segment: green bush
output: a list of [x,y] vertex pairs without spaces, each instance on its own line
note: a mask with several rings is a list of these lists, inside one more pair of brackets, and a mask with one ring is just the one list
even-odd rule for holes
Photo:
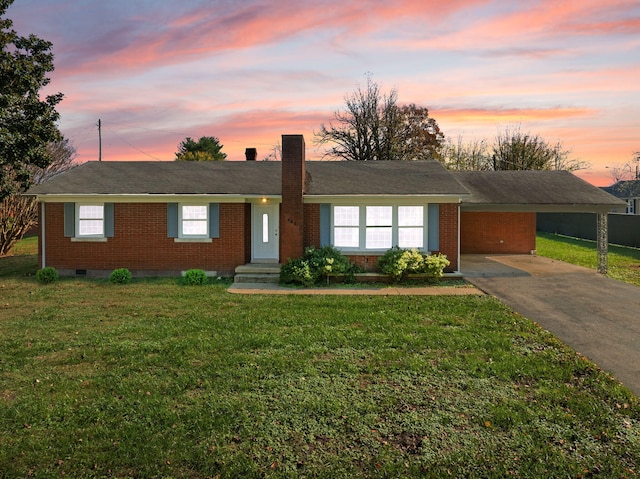
[[109,278],[110,282],[114,284],[129,284],[132,279],[132,275],[130,271],[126,268],[119,268],[112,271]]
[[318,275],[311,271],[309,261],[302,258],[295,259],[291,259],[281,267],[280,276],[280,282],[286,284],[298,284],[307,287],[313,286],[318,281]]
[[437,278],[442,277],[444,270],[450,263],[445,255],[439,254],[430,255],[424,254],[415,249],[404,249],[397,246],[388,250],[378,261],[378,266],[383,273],[389,275],[394,281],[398,282],[402,281],[410,274],[418,274],[425,273]]
[[425,263],[425,272],[431,275],[436,278],[441,278],[443,275],[444,269],[450,265],[450,261],[448,260],[447,256],[443,254],[438,253],[431,255],[426,255],[424,265]]
[[191,269],[185,272],[183,280],[183,284],[188,285],[203,285],[207,284],[207,277],[205,271],[201,269]]
[[330,275],[344,275],[346,282],[353,281],[355,274],[361,270],[358,267],[349,262],[348,258],[333,246],[327,246],[320,248],[311,247],[306,248],[304,256],[301,258],[291,259],[281,267],[280,278],[281,283],[288,284],[298,284],[307,287],[315,285],[327,280]]
[[58,272],[55,268],[51,267],[46,267],[37,271],[36,276],[37,281],[42,284],[48,284],[55,283],[59,278]]

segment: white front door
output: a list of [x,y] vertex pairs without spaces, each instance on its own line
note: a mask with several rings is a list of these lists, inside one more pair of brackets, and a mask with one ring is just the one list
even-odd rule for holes
[[279,204],[252,204],[252,262],[275,263],[279,263],[279,243],[278,239],[279,223]]

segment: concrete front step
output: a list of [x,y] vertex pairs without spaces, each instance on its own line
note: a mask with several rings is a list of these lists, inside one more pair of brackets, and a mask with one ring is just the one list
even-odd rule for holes
[[241,273],[235,275],[234,279],[234,283],[279,283],[280,276],[278,272],[278,274],[273,274],[265,273],[267,274],[251,273]]
[[249,263],[251,264],[240,265],[235,268],[235,274],[280,274],[280,264],[272,263],[274,264],[269,264]]
[[236,267],[234,281],[236,283],[278,283],[280,278],[280,264],[274,263],[269,263],[265,264],[259,263],[251,263]]

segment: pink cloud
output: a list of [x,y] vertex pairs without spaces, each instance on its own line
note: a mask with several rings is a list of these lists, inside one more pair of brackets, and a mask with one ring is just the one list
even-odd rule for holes
[[459,10],[488,2],[485,0],[460,0],[441,3],[412,0],[378,2],[375,7],[357,2],[274,2],[268,5],[250,2],[235,2],[226,7],[216,4],[189,11],[170,18],[161,9],[158,13],[126,18],[114,29],[102,29],[81,43],[64,45],[65,54],[60,58],[64,76],[85,73],[109,72],[116,75],[124,64],[128,69],[141,70],[156,66],[176,64],[218,53],[273,43],[303,35],[308,36],[317,31],[337,35],[355,36],[387,27],[393,21],[421,17],[430,23],[446,17]]
[[564,119],[572,119],[578,117],[586,117],[593,116],[597,111],[589,108],[579,108],[559,107],[557,108],[501,108],[497,109],[479,108],[439,108],[435,109],[431,112],[436,119],[441,119],[445,121],[459,123],[486,123],[495,124],[507,122],[510,123],[517,123],[525,121],[542,121]]

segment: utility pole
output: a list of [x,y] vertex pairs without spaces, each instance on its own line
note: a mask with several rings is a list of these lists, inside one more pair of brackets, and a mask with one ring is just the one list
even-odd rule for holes
[[98,161],[102,162],[102,150],[101,131],[101,121],[99,118],[97,124],[98,128],[99,144],[99,150]]

